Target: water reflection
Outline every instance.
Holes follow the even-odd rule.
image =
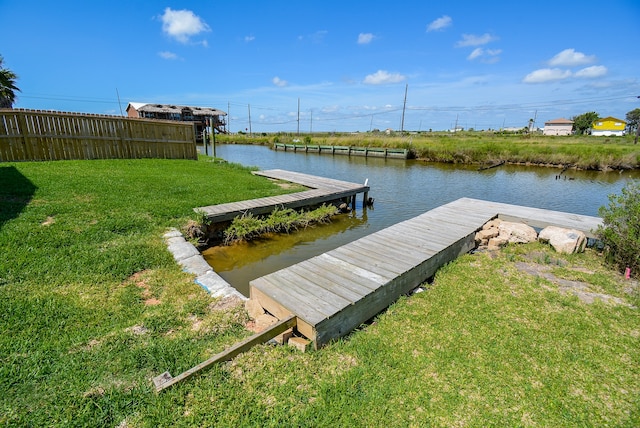
[[[215,271],[242,293],[248,295],[248,284],[250,280],[289,266],[296,263],[345,244],[351,241],[348,231],[366,224],[368,216],[367,209],[336,216],[330,224],[313,226],[302,229],[290,234],[274,234],[263,239],[226,246],[213,247],[205,250],[202,254]]]
[[[478,166],[423,163],[418,160],[408,160],[322,155],[315,153],[305,154],[270,150],[266,146],[222,145],[217,147],[217,155],[229,161],[266,169],[278,168],[361,183],[368,179],[375,202],[374,210],[363,210],[361,196],[357,201],[356,212],[329,226],[316,227],[289,235],[282,235],[275,238],[218,250],[211,249],[204,255],[217,273],[246,295],[250,280],[322,253],[399,222],[416,216],[436,207],[462,197],[469,197],[493,201],[597,216],[599,207],[608,203],[608,194],[620,192],[627,180],[640,178],[639,171],[605,173],[601,172],[567,170],[557,179],[562,169],[506,165],[478,172]]]

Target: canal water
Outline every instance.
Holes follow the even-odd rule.
[[[478,166],[427,163],[417,160],[370,158],[311,153],[307,154],[271,150],[268,146],[222,145],[216,148],[216,155],[230,162],[267,169],[283,169],[364,184],[366,179],[371,189],[369,194],[375,201],[372,208],[364,208],[359,194],[355,212],[339,216],[332,224],[307,228],[288,235],[280,235],[227,247],[214,247],[203,252],[205,259],[223,278],[242,293],[248,295],[249,281],[335,248],[404,220],[414,217],[434,208],[463,197],[597,216],[599,207],[608,204],[608,194],[619,193],[628,180],[640,178],[639,171],[605,172],[567,170],[560,175],[561,169],[504,165],[478,172]]]

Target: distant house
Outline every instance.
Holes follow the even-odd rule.
[[[546,121],[544,125],[543,135],[571,135],[573,127],[573,121],[568,119],[562,118]]]
[[[227,133],[225,120],[226,112],[213,108],[163,104],[157,104],[130,102],[126,109],[128,117],[137,118],[144,118],[162,120],[172,120],[194,122],[196,129],[196,139],[201,141],[204,129],[211,123],[219,133]]]
[[[626,121],[612,117],[606,117],[604,118],[600,118],[594,121],[590,131],[591,135],[598,136],[621,136],[625,135]]]

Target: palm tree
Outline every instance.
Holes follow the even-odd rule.
[[[8,69],[3,67],[3,58],[0,54],[0,108],[12,108],[16,97],[15,92],[20,90],[15,84],[17,77],[15,73]]]

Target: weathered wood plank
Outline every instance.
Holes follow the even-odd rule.
[[[359,265],[353,264],[336,254],[333,251],[317,257],[322,260],[322,261],[342,270],[346,270],[350,271],[354,274],[380,285],[383,285],[396,275],[390,274],[382,275],[368,268],[364,268]]]
[[[278,272],[277,280],[282,282],[287,281],[287,287],[298,290],[299,294],[304,296],[309,305],[317,307],[323,313],[328,316],[332,315],[332,311],[339,310],[339,308],[352,304],[352,301],[332,292],[323,286],[319,286],[310,279],[295,272],[294,269],[284,269]]]
[[[301,295],[296,288],[290,288],[287,283],[276,278],[265,276],[251,281],[252,293],[254,288],[262,293],[268,298],[274,300],[271,302],[266,300],[260,305],[274,315],[278,313],[293,313],[304,319],[322,319],[328,315],[319,307],[306,304],[307,300],[307,296]]]
[[[263,331],[255,334],[224,351],[221,352],[192,368],[173,378],[168,371],[154,378],[153,380],[157,393],[177,383],[188,378],[209,367],[217,363],[227,361],[248,350],[252,347],[258,344],[264,343],[287,330],[296,326],[296,317],[291,315]]]
[[[359,240],[349,244],[347,249],[354,251],[358,251],[373,258],[374,256],[382,260],[386,260],[386,264],[392,264],[397,267],[403,269],[409,269],[424,259],[425,256],[420,251],[405,244],[381,238],[378,236],[372,236],[366,241]]]
[[[512,205],[469,198],[462,198],[452,203],[456,207],[472,210],[486,212],[495,212],[498,217],[504,220],[523,222],[537,228],[542,228],[551,225],[568,228],[573,228],[584,232],[588,237],[595,238],[593,231],[602,223],[602,219],[598,217],[556,211],[530,207]]]
[[[335,249],[328,253],[327,254],[336,259],[338,259],[345,263],[351,264],[353,267],[366,266],[368,271],[383,278],[387,278],[390,279],[404,272],[404,269],[398,267],[392,264],[388,263],[388,260],[379,258],[374,261],[372,256],[356,252],[344,246]]]
[[[288,270],[298,275],[303,277],[314,284],[319,289],[323,290],[349,302],[352,304],[358,301],[362,296],[360,287],[355,291],[353,286],[345,286],[344,283],[336,282],[333,276],[327,274],[330,272],[325,269],[319,268],[309,263],[301,264],[303,263],[291,266]]]

